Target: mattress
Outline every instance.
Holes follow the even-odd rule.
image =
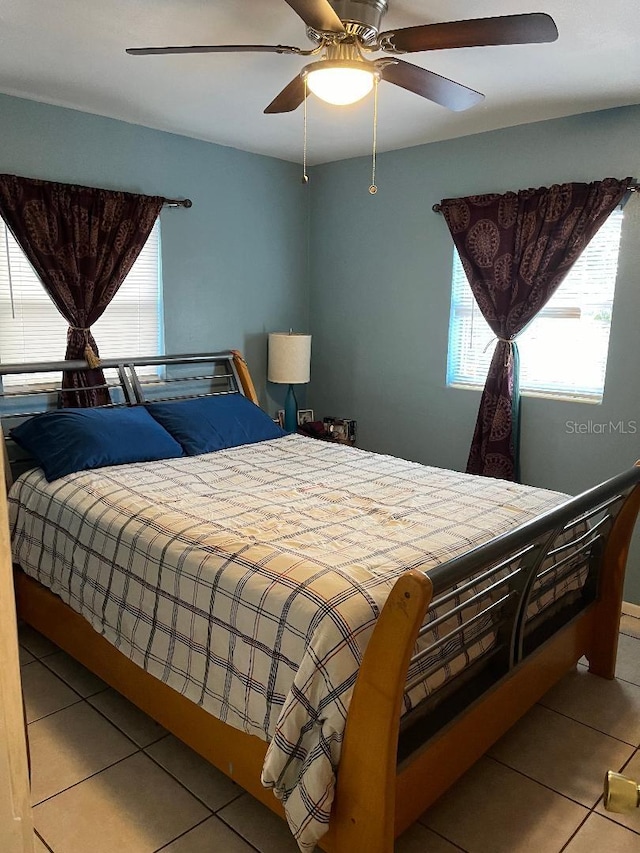
[[[413,567],[427,570],[563,502],[567,496],[540,489],[447,471],[331,443],[293,435],[205,455],[78,472],[48,484],[39,468],[20,477],[9,494],[14,559],[27,573],[52,590],[128,658],[228,724],[269,741],[262,779],[284,802],[289,824],[302,850],[311,850],[327,827],[348,706],[360,661],[377,617],[398,574]],[[408,698],[406,710],[491,646],[491,634],[463,652]],[[546,607],[566,590],[551,590],[535,607]]]

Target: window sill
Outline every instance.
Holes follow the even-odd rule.
[[[571,395],[560,392],[549,392],[525,390],[521,390],[520,396],[566,402],[583,403],[593,405],[602,405],[602,397]],[[446,385],[446,388],[482,392],[484,386],[460,383],[451,383]]]

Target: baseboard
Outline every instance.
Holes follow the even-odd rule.
[[[626,615],[634,617],[640,619],[640,605],[638,605],[622,601],[622,613]]]

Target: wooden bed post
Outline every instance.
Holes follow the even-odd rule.
[[[395,809],[395,784],[400,711],[409,662],[417,636],[432,597],[432,583],[422,571],[411,570],[399,576],[377,622],[363,658],[349,708],[337,780],[333,817],[335,850],[342,852],[360,850],[369,853],[393,853]]]
[[[630,542],[640,507],[640,485],[636,485],[625,501],[615,520],[603,554],[599,594],[596,606],[594,623],[595,631],[591,641],[591,647],[587,654],[590,672],[605,678],[614,679],[615,671],[625,572]],[[635,465],[640,466],[640,460]]]
[[[246,397],[258,406],[258,399],[252,379],[246,362],[239,350],[231,350],[233,357],[233,361]]]

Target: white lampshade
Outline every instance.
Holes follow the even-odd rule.
[[[311,335],[281,332],[269,333],[268,346],[268,380],[275,383],[294,384],[309,383],[310,376]]]

